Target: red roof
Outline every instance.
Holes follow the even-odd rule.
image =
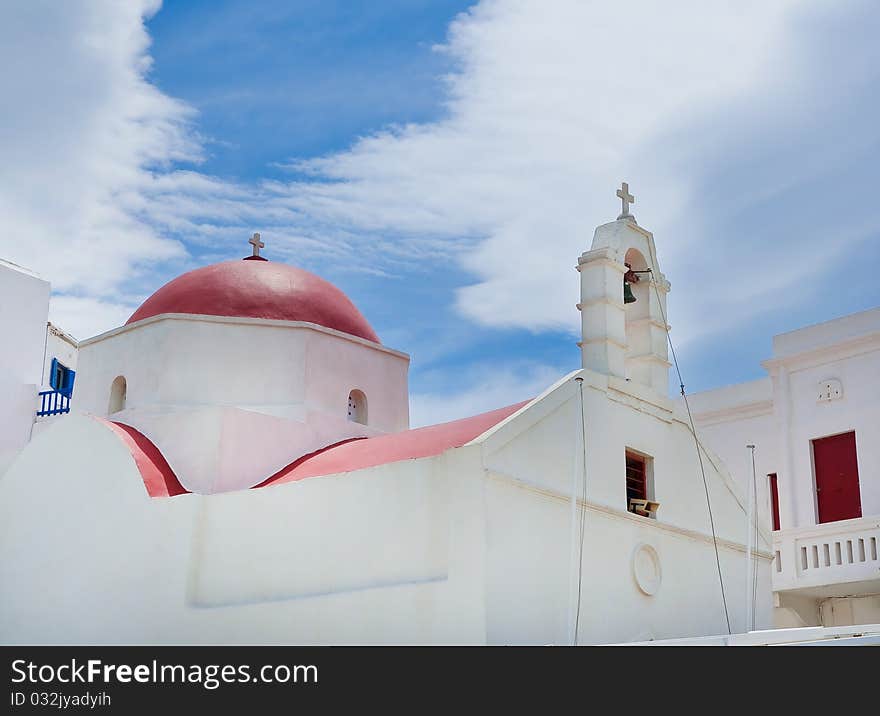
[[[282,263],[266,261],[234,260],[206,266],[183,274],[161,287],[141,305],[127,321],[125,325],[150,317],[166,313],[243,317],[309,322],[378,343],[379,339],[368,322],[348,297],[334,285],[308,271]]]
[[[400,461],[435,456],[451,448],[462,446],[481,435],[526,405],[529,401],[516,404],[474,416],[446,423],[370,438],[353,438],[322,449],[298,459],[254,487],[256,488],[296,481],[307,478],[348,472]],[[189,492],[180,482],[168,463],[155,444],[133,427],[117,422],[95,417],[101,423],[110,429],[120,438],[132,455],[150,497],[169,497]]]
[[[148,438],[131,426],[97,417],[94,418],[113,431],[122,441],[130,452],[140,473],[149,496],[154,497],[169,497],[189,492],[181,484],[166,460],[159,450]]]
[[[298,459],[255,487],[259,487],[295,481],[311,477],[349,472],[389,463],[438,455],[448,449],[461,446],[476,438],[514,413],[530,401],[525,401],[516,404],[474,416],[450,422],[371,438],[353,439],[338,443]]]

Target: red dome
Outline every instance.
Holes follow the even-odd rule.
[[[379,343],[379,339],[367,321],[347,296],[334,285],[305,270],[278,262],[232,260],[199,268],[177,277],[160,288],[142,304],[128,320],[125,325],[160,314],[176,313],[255,318],[310,322]]]

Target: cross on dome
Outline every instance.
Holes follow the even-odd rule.
[[[253,252],[252,256],[255,258],[262,258],[259,253],[260,249],[265,247],[264,241],[262,242],[260,237],[260,233],[255,232],[252,237],[248,241],[253,247]]]
[[[634,196],[629,193],[628,182],[622,182],[621,188],[616,191],[616,195],[622,200],[622,213],[616,218],[621,219],[631,219],[635,222],[635,217],[630,212],[630,204],[635,202]]]

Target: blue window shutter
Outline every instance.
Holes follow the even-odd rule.
[[[57,383],[57,368],[58,362],[57,358],[53,358],[52,361],[50,370],[49,381],[50,386],[55,390],[60,390],[61,385],[60,387]]]
[[[61,392],[68,397],[68,398],[72,396],[73,389],[75,377],[75,371],[68,369],[66,371],[64,386]]]

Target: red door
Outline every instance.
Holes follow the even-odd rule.
[[[823,523],[862,517],[861,509],[855,433],[851,432],[812,441],[819,523]]]

